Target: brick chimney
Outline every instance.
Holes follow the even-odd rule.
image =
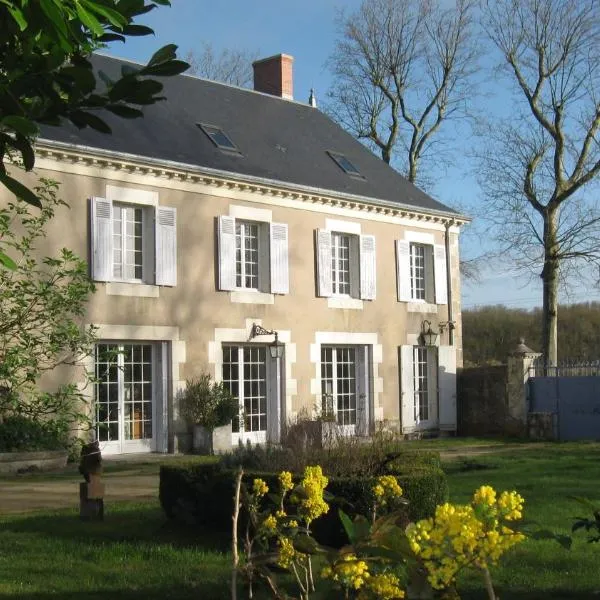
[[[254,90],[291,100],[293,99],[293,57],[285,54],[280,54],[253,62],[254,78]]]

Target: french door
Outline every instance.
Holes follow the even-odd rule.
[[[283,415],[281,399],[281,365],[278,360],[271,358],[267,345],[235,345],[225,344],[223,348],[223,362],[222,381],[232,395],[239,399],[239,414],[232,422],[232,443],[235,447],[240,441],[244,443],[261,444],[269,441],[278,443]]]
[[[151,451],[155,449],[156,427],[157,368],[157,346],[150,343],[101,343],[96,345],[95,376],[95,416],[94,423],[96,438],[100,443],[101,450],[107,454]]]

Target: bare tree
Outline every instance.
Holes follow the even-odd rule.
[[[511,117],[494,123],[487,131],[481,169],[481,182],[489,202],[486,210],[496,225],[495,231],[507,251],[528,266],[539,269],[543,284],[543,303],[542,350],[547,364],[552,365],[557,361],[557,315],[559,280],[583,264],[600,264],[600,214],[597,197],[584,196],[584,187],[589,192],[600,171],[600,3],[596,0],[484,0],[484,24],[490,38],[502,55],[503,71],[513,83],[516,94]]]
[[[251,87],[253,82],[253,74],[252,63],[258,59],[258,51],[224,49],[218,54],[210,43],[204,43],[200,52],[189,51],[185,60],[190,63],[189,73],[208,79],[242,87]]]
[[[333,73],[333,86],[329,93],[332,113],[339,123],[358,138],[369,142],[387,164],[398,156],[401,169],[412,183],[422,178],[419,168],[435,140],[439,143],[439,128],[445,120],[465,114],[466,105],[473,91],[472,76],[477,69],[478,51],[474,33],[472,0],[457,0],[453,8],[443,10],[439,3],[426,0],[364,0],[359,10],[350,16],[340,18],[340,36],[329,62]]]

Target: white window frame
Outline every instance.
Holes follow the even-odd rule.
[[[437,407],[438,385],[437,386],[438,369],[437,348],[420,345],[413,346],[413,358],[412,363],[413,371],[412,375],[413,379],[413,400],[414,420],[417,428],[424,428],[437,424],[439,420]],[[427,411],[421,411],[424,406]]]
[[[359,260],[353,248],[354,236],[351,234],[336,231],[331,233],[332,267],[332,295],[339,297],[353,297],[352,292],[353,283],[352,279],[357,271],[354,261]],[[342,256],[344,252],[347,252],[347,257]],[[344,269],[344,261],[347,265]]]
[[[331,408],[335,416],[338,427],[340,427],[344,435],[354,435],[356,432],[358,420],[360,385],[359,377],[362,375],[359,371],[358,354],[360,350],[358,346],[350,345],[337,345],[323,344],[321,347],[321,371],[322,403],[326,403],[328,395],[332,397],[333,401]],[[346,378],[353,382],[353,389],[351,393],[354,400],[354,408],[340,408],[338,404],[341,397],[348,394],[340,390],[343,378],[338,377],[339,367],[344,364],[351,364],[347,361],[341,360],[339,354],[345,352],[352,353],[353,378]],[[354,422],[346,423],[339,421],[339,412],[345,413],[354,412]],[[331,378],[324,378],[324,370],[325,364],[331,365]],[[331,361],[324,362],[324,352],[331,351]],[[330,390],[326,389],[326,382],[330,382],[331,386]],[[352,403],[350,400],[350,407]]]
[[[105,282],[107,295],[118,295],[144,297],[158,297],[160,286],[177,286],[177,229],[176,208],[158,205],[159,193],[150,191],[106,185],[106,198],[96,197],[91,198],[91,274],[94,281]],[[123,207],[142,210],[142,278],[115,277],[114,224],[114,211]],[[124,234],[127,228],[122,220],[121,231],[121,267],[126,259],[124,252]]]
[[[428,277],[427,268],[428,270],[427,257],[427,245],[421,243],[411,242],[409,247],[410,249],[410,269],[411,291],[411,300],[417,302],[426,302],[429,290],[427,289]],[[418,285],[422,282],[422,288]],[[419,293],[422,289],[422,295]]]
[[[254,290],[259,292],[265,290],[261,290],[261,282],[265,279],[266,259],[264,252],[263,244],[261,241],[263,224],[252,221],[236,219],[235,224],[236,250],[235,268],[236,272],[236,289],[243,291],[247,291]],[[246,248],[245,242],[253,237],[247,237],[245,227],[252,228],[255,232],[256,248],[250,248]],[[246,285],[247,270],[250,265],[255,265],[256,269],[255,275],[249,275],[255,279],[257,285]],[[246,261],[246,251],[249,249],[256,255],[256,261]],[[238,251],[241,259],[238,262]],[[236,246],[240,240],[240,247]],[[238,272],[238,264],[240,268]]]
[[[267,346],[262,344],[248,344],[224,343],[222,350],[222,370],[221,379],[226,386],[231,380],[224,377],[226,364],[230,364],[225,360],[225,348],[236,348],[238,353],[237,360],[237,382],[238,392],[237,396],[239,403],[239,426],[237,431],[232,431],[232,444],[236,446],[240,440],[243,443],[249,441],[254,444],[266,443],[269,424],[269,391],[270,387],[269,383],[272,376]],[[246,397],[244,385],[245,381],[244,374],[244,366],[246,363],[244,357],[244,352],[247,348],[251,351],[262,352],[264,359],[264,372],[265,376],[263,381],[264,393],[265,412],[252,413],[251,415],[260,415],[264,414],[265,424],[264,429],[250,430],[246,430],[244,420],[244,412],[246,400],[254,397]]]
[[[115,233],[113,228],[113,260],[112,281],[116,282],[131,283],[148,283],[149,278],[148,273],[151,261],[151,257],[149,251],[154,245],[154,239],[148,239],[149,232],[148,227],[148,221],[153,219],[149,213],[149,209],[138,205],[119,202],[113,202],[113,227],[115,222],[115,211],[119,209],[120,213],[121,231],[120,230],[121,249],[120,247],[121,257],[120,265],[121,273],[121,277],[115,276],[115,269],[117,266],[115,259]],[[127,221],[122,218],[123,212],[129,209],[141,211],[141,255],[142,259],[141,266],[141,277],[125,277],[127,263],[126,262],[127,249],[126,242],[128,235],[126,231]],[[135,271],[135,263],[132,265]]]
[[[230,205],[228,215],[217,216],[217,231],[218,243],[217,248],[218,290],[229,292],[230,302],[250,304],[274,304],[275,295],[285,295],[290,293],[289,272],[289,244],[288,225],[284,223],[276,223],[272,221],[272,211],[265,209],[260,209],[246,206]],[[258,225],[258,287],[247,287],[238,285],[237,264],[237,239],[238,223],[249,223]]]

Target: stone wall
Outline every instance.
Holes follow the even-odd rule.
[[[506,365],[465,368],[458,372],[457,383],[458,435],[467,436],[504,435],[504,425],[508,416],[507,385],[508,370]]]

